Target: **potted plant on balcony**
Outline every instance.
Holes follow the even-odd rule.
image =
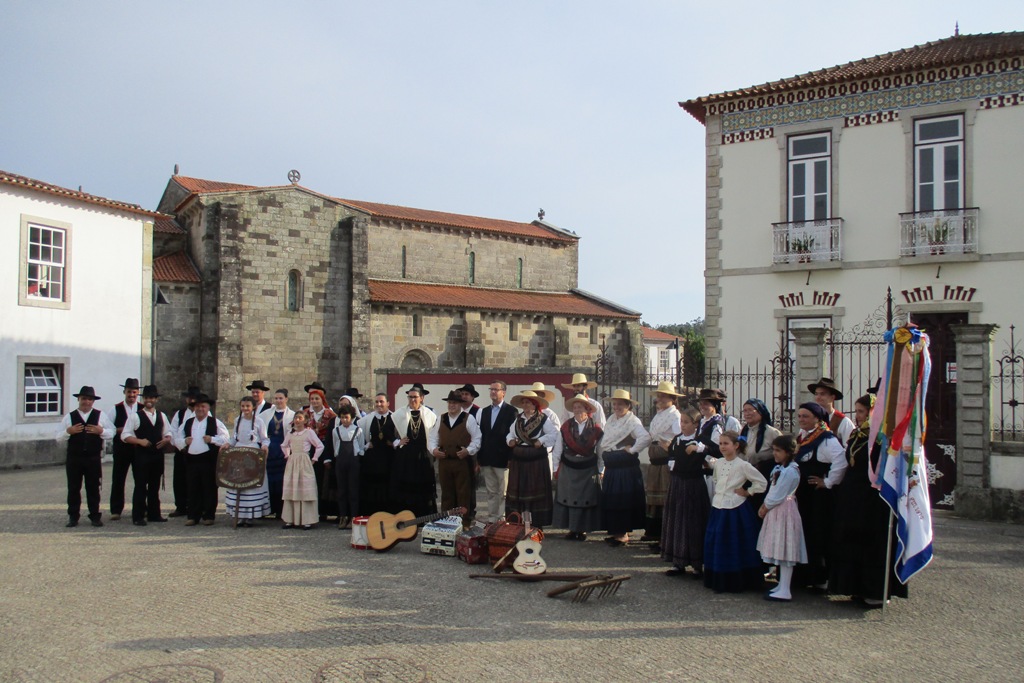
[[[925,225],[925,231],[927,240],[930,247],[930,253],[933,255],[939,255],[944,254],[949,241],[951,229],[950,222],[948,219],[935,218],[930,226]]]
[[[814,238],[810,236],[802,238],[797,238],[791,239],[789,245],[791,254],[797,254],[797,263],[809,263],[811,259],[810,253],[814,250]]]

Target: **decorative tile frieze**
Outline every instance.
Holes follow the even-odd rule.
[[[774,129],[770,127],[723,134],[722,144],[730,144],[738,142],[745,142],[754,140],[769,139],[774,137]]]
[[[986,97],[980,101],[979,109],[991,109],[1009,106],[1024,104],[1024,93],[1016,93],[1006,95]]]
[[[897,121],[901,118],[898,110],[890,110],[888,111],[874,112],[872,113],[846,117],[845,123],[845,127],[855,127],[873,124]]]

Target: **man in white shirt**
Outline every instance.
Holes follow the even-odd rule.
[[[159,489],[164,470],[164,448],[172,443],[172,434],[169,421],[166,415],[156,410],[156,403],[160,396],[156,385],[146,385],[142,390],[143,407],[129,417],[122,432],[122,441],[135,447],[133,474],[135,484],[132,513],[133,525],[144,526],[149,522],[166,522],[167,518],[163,517],[160,510]]]
[[[82,482],[84,478],[89,516],[93,527],[102,527],[100,508],[101,459],[105,442],[114,437],[115,428],[112,422],[93,405],[98,398],[92,386],[83,386],[78,394],[72,394],[78,401],[80,407],[64,416],[57,437],[58,443],[67,443],[66,475],[68,488],[67,502],[68,518],[67,527],[77,527],[80,516]]]
[[[184,451],[175,447],[175,452],[173,460],[172,481],[175,508],[167,517],[180,517],[186,515],[187,501],[187,471]],[[195,416],[194,409],[196,399],[201,393],[198,386],[189,386],[187,391],[182,393],[181,397],[186,399],[186,405],[175,412],[172,418],[170,427],[173,438],[180,430],[186,420]]]
[[[507,436],[518,415],[518,411],[504,400],[508,388],[505,382],[496,380],[489,385],[491,404],[483,409],[480,413],[481,447],[478,453],[478,463],[488,496],[488,502],[482,517],[484,521],[493,522],[504,513],[504,504],[508,479],[508,463],[512,450],[507,443]]]
[[[213,525],[217,504],[216,463],[218,449],[228,443],[230,436],[224,424],[210,414],[211,406],[216,402],[204,393],[197,397],[194,409],[195,416],[186,420],[176,436],[176,447],[185,451],[186,471],[188,482],[187,526],[194,526],[200,523],[207,525]]]
[[[269,388],[261,378],[246,386],[246,390],[250,391],[250,393],[255,402],[255,415],[260,416],[264,411],[273,410],[273,404],[265,400],[265,395]],[[269,422],[269,416],[264,417],[265,422]]]
[[[592,417],[595,424],[603,428],[606,424],[606,417],[605,412],[600,402],[590,397],[588,393],[589,389],[596,388],[597,382],[589,381],[584,373],[575,373],[570,383],[566,384],[562,384],[562,388],[572,389],[576,395],[584,395],[595,408]],[[573,417],[570,413],[566,412],[565,419],[568,420]]]
[[[831,430],[838,439],[841,445],[845,448],[850,435],[854,429],[854,424],[846,415],[834,408],[834,401],[842,400],[843,395],[831,378],[823,377],[816,383],[808,385],[808,390],[814,394],[814,401],[828,412],[828,422]]]
[[[113,456],[113,465],[110,489],[110,520],[115,521],[120,519],[125,503],[125,491],[126,481],[129,470],[133,468],[134,448],[124,443],[121,437],[123,429],[130,415],[134,415],[138,411],[139,382],[138,378],[127,378],[122,386],[125,399],[107,411],[106,416],[115,425],[115,435],[112,446]]]
[[[467,528],[472,519],[473,477],[479,469],[475,457],[480,448],[481,434],[477,421],[469,412],[463,409],[463,398],[461,390],[452,390],[447,398],[448,410],[435,423],[428,435],[428,450],[437,460],[441,491],[441,506],[444,511],[464,506],[463,523]]]

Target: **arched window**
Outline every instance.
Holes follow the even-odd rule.
[[[406,246],[403,245],[401,251],[401,276],[404,280],[407,276],[407,251]]]
[[[475,252],[470,252],[469,257],[469,284],[475,284]]]
[[[300,311],[302,303],[302,286],[301,275],[298,270],[292,270],[288,272],[287,290],[286,294],[287,302],[287,310],[292,311]]]
[[[590,344],[594,345],[598,344],[598,330],[597,325],[592,324],[590,327]]]
[[[516,283],[518,288],[523,288],[523,259],[518,257],[517,262],[517,268]]]

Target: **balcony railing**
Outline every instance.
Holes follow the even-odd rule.
[[[792,264],[842,261],[841,235],[843,218],[829,218],[821,220],[773,223],[773,237],[774,243],[773,264]]]
[[[978,243],[978,208],[972,207],[961,209],[900,213],[901,234],[900,257],[914,257],[934,255],[977,253]]]

